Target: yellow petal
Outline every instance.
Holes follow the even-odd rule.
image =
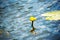
[[[35,21],[37,19],[35,17],[31,16],[30,19],[30,21]]]

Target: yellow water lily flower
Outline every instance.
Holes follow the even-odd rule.
[[[56,11],[48,12],[44,14],[41,15],[44,16],[46,17],[46,20],[60,20],[60,10]]]
[[[31,16],[30,19],[30,21],[35,21],[37,19],[35,17]]]

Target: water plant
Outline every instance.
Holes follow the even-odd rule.
[[[37,19],[33,16],[31,16],[30,19],[31,23],[32,21],[31,27],[32,25],[32,30],[30,30],[30,32],[34,32],[36,28],[34,28],[34,24],[33,26],[35,20]]]

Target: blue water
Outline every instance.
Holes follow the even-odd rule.
[[[60,2],[59,4],[60,1],[58,0],[44,0],[46,1],[42,0],[0,0],[0,6],[1,4],[0,9],[1,10],[0,13],[1,13],[0,17],[1,21],[0,19],[1,23],[0,24],[0,29],[4,30],[3,35],[2,33],[2,37],[0,37],[0,40],[60,40],[60,33],[59,35],[60,31],[60,20],[54,21],[49,21],[45,20],[45,17],[42,17],[41,14],[52,11],[59,10],[60,10],[60,4],[59,6]],[[36,28],[35,33],[36,31],[36,35],[35,35],[30,32],[28,31],[30,31],[32,27],[31,26],[31,21],[29,20],[30,16],[34,16],[38,19],[34,22],[34,27]],[[8,32],[10,36],[7,37],[6,34],[6,32]]]

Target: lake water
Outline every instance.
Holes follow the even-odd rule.
[[[60,33],[59,35],[60,30],[59,32],[60,28],[60,20],[56,21],[49,21],[45,20],[45,17],[42,17],[41,14],[43,14],[47,12],[58,10],[60,10],[59,6],[60,8],[59,4],[59,0],[45,0],[47,1],[41,0],[2,0],[0,1],[1,7],[0,5],[1,15],[0,16],[1,20],[0,21],[1,21],[0,25],[0,29],[2,29],[4,31],[2,35],[2,37],[0,37],[1,40],[59,40],[60,36],[59,37]],[[30,16],[33,16],[37,18],[36,22],[35,20],[34,23],[34,27],[36,28],[35,32],[37,33],[35,34],[33,34],[29,31],[32,29],[31,25],[31,21],[29,20]],[[7,33],[5,32],[8,32],[10,36],[8,37],[6,37],[6,35]]]

